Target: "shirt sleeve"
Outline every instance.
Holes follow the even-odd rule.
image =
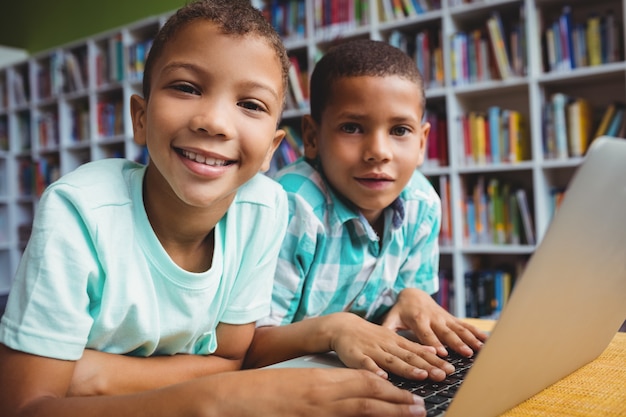
[[[89,231],[80,212],[66,193],[61,192],[59,187],[51,186],[41,198],[33,224],[32,234],[19,266],[0,330],[0,341],[11,348],[37,355],[67,360],[77,360],[82,355],[93,320],[89,313],[88,278],[98,273],[98,265]]]
[[[275,275],[270,315],[257,322],[257,326],[273,326],[291,323],[299,320],[297,314],[303,294],[306,276],[308,276],[314,258],[319,224],[316,217],[311,211],[311,207],[298,194],[288,193],[289,205],[289,220],[284,240],[281,248]]]
[[[271,204],[264,203],[255,206],[252,211],[239,212],[235,222],[239,231],[237,242],[227,242],[228,246],[241,245],[242,249],[232,265],[232,269],[237,271],[236,276],[227,306],[220,321],[231,324],[241,324],[254,322],[269,315],[272,286],[275,274],[278,256],[287,225],[288,212],[286,195],[280,186],[273,182],[270,187],[264,187],[264,193],[274,195],[274,199]],[[263,186],[257,183],[258,187]],[[266,195],[263,200],[267,200]]]
[[[430,201],[422,203],[424,207],[418,221],[415,225],[416,230],[413,234],[413,242],[406,260],[401,267],[395,290],[396,296],[402,289],[409,288],[418,288],[430,294],[437,292],[439,287],[438,275],[439,263],[439,237],[441,222],[441,203],[439,198],[433,191],[431,195]]]

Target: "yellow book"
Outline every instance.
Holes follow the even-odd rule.
[[[520,133],[520,112],[511,109],[509,119],[509,160],[512,162],[517,162],[521,160],[521,155],[519,139]]]
[[[443,51],[441,47],[434,49],[435,71],[435,76],[438,86],[444,86],[444,68],[443,55]]]
[[[524,161],[530,159],[530,143],[529,136],[527,132],[527,124],[524,115],[518,112],[518,116],[517,143],[517,156],[519,161]]]
[[[611,121],[612,120],[616,110],[616,105],[617,104],[613,103],[608,106],[594,135],[593,138],[596,138],[605,134]]]
[[[470,143],[472,159],[473,163],[478,164],[480,159],[479,156],[479,148],[477,138],[478,138],[477,133],[477,123],[476,119],[478,113],[471,111],[468,116],[468,121],[469,127],[470,139],[469,143]]]
[[[475,126],[476,144],[477,150],[476,154],[478,159],[477,158],[477,162],[480,166],[487,163],[487,151],[486,153],[487,142],[485,128],[485,115],[481,113],[477,113],[475,116]]]
[[[567,108],[568,116],[567,120],[568,126],[569,146],[570,156],[577,157],[584,155],[589,145],[591,132],[590,132],[592,113],[591,106],[588,101],[582,98],[577,98],[570,103],[569,103]]]
[[[487,20],[487,27],[497,66],[501,79],[505,79],[511,77],[511,69],[509,60],[505,48],[504,35],[502,32],[502,27],[498,15],[494,15]]]
[[[601,20],[600,16],[594,15],[588,18],[587,23],[586,35],[587,39],[588,61],[590,66],[602,65],[601,48]]]

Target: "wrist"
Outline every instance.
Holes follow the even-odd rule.
[[[355,319],[360,320],[360,318],[353,313],[345,312],[339,312],[337,313],[333,313],[329,315],[321,317],[321,318],[325,319],[323,324],[320,328],[320,335],[319,333],[320,340],[324,340],[326,345],[327,351],[336,351],[337,344],[340,338],[346,333],[345,329],[351,326]]]

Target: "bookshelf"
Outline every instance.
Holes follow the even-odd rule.
[[[612,104],[618,114],[626,100],[626,63],[624,59],[625,0],[473,0],[296,0],[256,1],[283,36],[294,65],[291,86],[300,90],[291,93],[282,121],[292,135],[275,159],[278,164],[298,156],[296,148],[301,118],[308,111],[307,75],[327,48],[346,39],[367,38],[387,41],[407,50],[426,77],[427,118],[435,128],[429,138],[426,163],[420,168],[431,180],[445,202],[441,241],[442,301],[456,316],[490,315],[478,298],[509,288],[549,225],[558,193],[563,191],[584,155],[584,151]],[[28,238],[38,197],[47,184],[87,161],[116,156],[145,161],[145,151],[133,143],[129,107],[130,95],[141,92],[142,63],[154,34],[167,18],[167,14],[155,16],[0,66],[0,295],[7,294],[20,256]],[[610,26],[617,30],[594,55],[578,53],[583,37],[580,28],[600,23],[600,40]],[[569,27],[578,40],[572,40],[572,61],[553,42],[558,27]],[[570,145],[568,135],[557,140],[556,132],[562,132],[563,120],[576,141]],[[506,44],[507,55],[496,56],[491,43]],[[520,194],[525,194],[527,217],[519,204]],[[575,124],[576,115],[585,115],[586,124]],[[564,106],[556,112],[560,94]],[[591,46],[599,39],[590,37]]]

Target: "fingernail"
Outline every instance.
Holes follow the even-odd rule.
[[[446,378],[446,374],[443,370],[439,369],[434,369],[432,372],[433,376],[436,377]]]
[[[425,406],[415,405],[411,405],[410,407],[409,405],[409,410],[410,414],[414,416],[421,417],[426,416],[426,411],[424,407]]]
[[[388,377],[388,374],[384,370],[380,370],[376,372],[376,376],[377,375],[385,379],[389,378]]]
[[[449,373],[453,373],[455,371],[455,367],[451,364],[449,363],[447,363],[443,366],[445,366],[445,372],[449,374]]]
[[[414,394],[413,395],[413,400],[414,404],[423,406],[424,404],[424,399],[421,397]]]
[[[418,378],[423,378],[427,376],[427,372],[425,370],[418,368],[414,368],[412,372],[415,377]]]

